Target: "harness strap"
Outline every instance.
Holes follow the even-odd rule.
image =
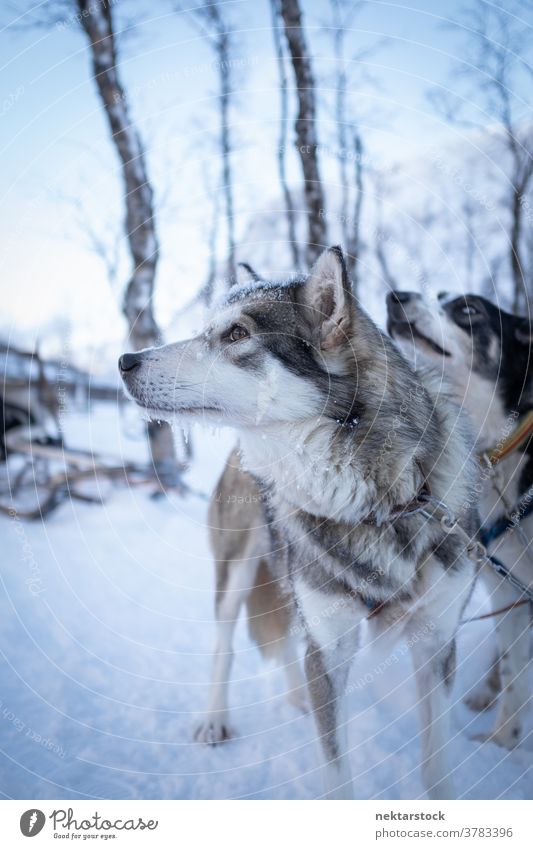
[[[530,515],[533,511],[533,494],[527,493],[521,497],[512,510],[511,514],[503,514],[498,517],[491,523],[487,525],[483,525],[480,531],[480,537],[483,545],[487,547],[488,545],[508,531],[517,526],[520,521]]]
[[[477,535],[477,539],[470,536],[461,525],[458,519],[444,503],[431,495],[428,484],[425,480],[420,490],[408,504],[394,507],[389,516],[379,523],[374,512],[362,520],[364,524],[379,525],[417,514],[421,514],[427,519],[438,522],[445,533],[456,535],[463,541],[468,557],[476,563],[478,570],[484,564],[488,565],[501,577],[508,581],[525,598],[506,607],[467,621],[474,621],[497,615],[524,603],[533,603],[533,590],[526,586],[497,558],[488,554],[485,545],[516,524],[518,512],[520,519],[533,512],[533,496],[527,494],[520,499],[512,515],[501,518],[501,530],[498,523],[481,530]],[[377,602],[358,594],[369,609],[368,619],[379,613],[388,602]],[[533,432],[533,410],[531,416],[531,432]]]
[[[369,613],[365,619],[369,620],[380,613],[382,609],[390,603],[388,599],[380,602],[376,602],[371,600],[367,598],[362,598],[365,604],[369,610]]]
[[[388,515],[379,522],[374,511],[367,515],[362,521],[363,524],[379,526],[393,521],[399,518],[402,518],[416,514],[421,511],[421,503],[431,495],[428,483],[424,480],[422,486],[413,498],[406,505],[394,505]]]
[[[446,533],[457,535],[463,541],[468,556],[476,563],[479,569],[483,564],[489,565],[498,575],[506,580],[530,602],[533,603],[533,590],[525,585],[497,558],[488,554],[486,549],[482,542],[470,536],[460,524],[458,520],[442,502],[430,497],[428,501],[432,502],[433,510],[422,510],[423,514],[428,518],[438,522]]]
[[[480,530],[480,538],[485,548],[508,531],[517,526],[520,520],[533,513],[533,495],[529,491],[520,498],[512,510],[508,509],[489,524],[484,524]],[[505,440],[492,449],[481,454],[479,458],[481,463],[486,465],[492,471],[499,462],[521,447],[524,443],[533,433],[533,410],[530,410],[522,419],[519,424]],[[505,505],[505,500],[501,498]]]
[[[469,618],[461,622],[461,625],[467,624],[488,619],[507,612],[519,606],[530,603],[529,599],[521,599],[499,608],[493,611],[474,617]]]
[[[533,410],[530,410],[522,419],[518,425],[507,438],[488,451],[483,453],[482,459],[487,459],[493,467],[503,459],[516,450],[530,437],[533,432]]]
[[[361,591],[348,588],[347,589],[348,594],[355,600],[364,604],[369,611],[365,619],[369,620],[381,612],[382,609],[389,605],[392,599],[387,599],[379,601],[363,594]]]

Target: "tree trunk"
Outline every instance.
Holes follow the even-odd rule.
[[[217,271],[217,248],[219,220],[220,192],[218,184],[211,192],[212,198],[212,214],[208,239],[208,250],[209,254],[208,265],[208,269],[205,283],[196,299],[201,300],[205,305],[209,306],[212,300],[215,286]]]
[[[159,250],[154,218],[153,194],[147,173],[144,150],[139,136],[130,119],[127,98],[117,73],[117,59],[110,0],[101,0],[97,3],[86,0],[77,0],[81,23],[89,40],[93,65],[93,75],[110,128],[113,142],[121,162],[126,212],[125,229],[133,265],[131,277],[127,285],[123,303],[123,311],[128,321],[131,345],[137,350],[160,342],[160,333],[154,318],[152,300]],[[170,426],[153,424],[147,427],[155,471],[164,486],[177,485],[178,471]]]
[[[526,197],[533,174],[533,157],[527,152],[522,151],[513,137],[509,145],[514,158],[514,173],[512,183],[511,216],[510,249],[510,261],[513,283],[513,312],[517,313],[527,305],[528,287],[525,279],[531,272],[530,268],[527,272],[523,256],[523,230],[524,208],[527,204]]]
[[[281,12],[284,23],[284,28],[293,68],[298,94],[298,114],[295,125],[295,143],[301,162],[304,179],[304,191],[308,222],[308,242],[306,250],[306,260],[308,267],[312,265],[327,244],[327,230],[325,202],[318,161],[318,147],[316,129],[315,83],[308,49],[302,24],[302,16],[298,0],[281,0]]]
[[[273,37],[278,67],[280,98],[280,126],[278,152],[278,172],[284,200],[287,219],[288,236],[294,270],[299,267],[299,252],[297,240],[295,214],[293,201],[286,177],[286,155],[288,116],[288,83],[285,65],[285,59],[279,26],[280,12],[280,5],[279,0],[271,0],[272,24]]]
[[[521,257],[522,215],[522,203],[523,191],[521,186],[515,186],[513,192],[511,213],[512,217],[510,237],[510,261],[513,283],[513,295],[512,310],[515,314],[519,312],[526,294],[526,289],[524,277],[524,272]]]
[[[232,39],[230,27],[223,13],[223,6],[216,0],[203,0],[203,3],[192,10],[193,17],[196,21],[202,34],[215,54],[216,66],[218,70],[220,117],[219,143],[222,166],[222,191],[224,199],[227,239],[227,281],[229,287],[236,280],[236,248],[234,214],[233,179],[231,158],[232,146],[230,127],[230,115],[232,79],[231,60]]]
[[[229,282],[234,282],[236,278],[234,209],[231,158],[231,143],[229,125],[229,113],[231,90],[230,80],[229,47],[228,37],[226,33],[220,32],[217,42],[218,61],[219,69],[221,122],[220,133],[220,139],[222,158],[223,189],[225,201],[228,248],[227,271]]]
[[[337,137],[337,160],[339,172],[340,192],[340,220],[343,246],[344,246],[347,270],[352,282],[353,290],[356,294],[358,281],[358,259],[360,247],[361,214],[363,199],[363,181],[362,140],[357,128],[347,116],[348,75],[345,54],[345,42],[350,15],[354,13],[357,4],[343,2],[343,0],[331,0],[333,47],[336,67],[335,90],[335,121]],[[354,164],[352,192],[348,167],[350,142],[353,142]],[[353,212],[349,212],[353,202]]]
[[[355,191],[353,215],[350,225],[346,230],[345,239],[346,260],[348,272],[352,280],[353,292],[357,294],[359,278],[359,269],[358,265],[361,246],[360,234],[361,226],[362,207],[364,194],[363,175],[363,145],[359,133],[355,129],[353,138],[354,160],[354,181]]]
[[[384,223],[382,194],[383,188],[377,185],[375,189],[376,205],[376,223],[375,232],[372,240],[374,245],[375,255],[380,267],[382,275],[382,280],[386,287],[391,291],[401,288],[398,282],[391,271],[389,264],[387,252],[387,247],[392,239],[386,235]]]
[[[346,251],[348,249],[349,227],[349,184],[347,164],[347,134],[346,111],[346,96],[347,80],[346,65],[344,55],[344,42],[345,32],[341,18],[340,4],[332,1],[333,23],[334,28],[333,43],[336,66],[335,95],[335,121],[337,136],[337,158],[339,173],[341,197],[340,204],[340,219],[343,245]]]
[[[375,242],[375,251],[377,259],[381,269],[383,281],[389,290],[392,291],[401,288],[398,282],[392,273],[389,264],[385,246],[388,240],[384,236],[383,232],[379,232],[376,237]]]

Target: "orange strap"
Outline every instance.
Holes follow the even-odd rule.
[[[494,466],[514,451],[518,449],[533,432],[533,410],[526,414],[514,431],[502,442],[492,449],[482,455]]]
[[[530,603],[529,599],[522,599],[511,603],[503,607],[497,609],[491,612],[464,620],[460,624],[462,625],[478,621],[484,620],[509,611],[519,606]]]

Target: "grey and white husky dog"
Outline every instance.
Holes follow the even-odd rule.
[[[279,556],[283,548],[291,589],[306,632],[305,674],[323,755],[327,798],[352,797],[344,695],[349,667],[359,644],[360,625],[365,621],[370,639],[386,634],[409,639],[415,666],[423,742],[422,771],[428,794],[435,799],[453,796],[452,774],[448,761],[450,691],[454,674],[456,629],[473,584],[474,568],[460,540],[415,510],[424,493],[441,500],[471,530],[476,520],[472,507],[475,473],[466,427],[453,401],[436,391],[430,375],[415,371],[354,300],[340,248],[326,249],[307,276],[281,283],[259,280],[231,290],[201,334],[190,340],[121,356],[119,365],[128,394],[154,418],[200,420],[225,424],[238,430],[244,464],[268,493],[269,531]]]
[[[483,297],[471,294],[455,296],[442,293],[433,304],[416,292],[396,291],[387,296],[388,331],[409,358],[431,364],[439,370],[472,420],[476,449],[479,454],[496,447],[515,429],[521,417],[533,409],[533,366],[531,356],[532,333],[529,320],[506,312]],[[499,653],[488,675],[472,692],[467,701],[473,709],[484,709],[493,705],[501,688],[495,725],[487,738],[507,748],[515,746],[521,738],[524,713],[531,699],[528,677],[529,647],[531,616],[528,604],[498,615],[495,621]],[[533,441],[530,437],[515,451],[500,461],[490,475],[487,468],[481,476],[480,514],[484,522],[493,522],[503,514],[511,513],[520,496],[533,493]],[[490,549],[525,585],[533,585],[533,564],[531,546],[533,535],[533,515],[519,517],[520,532],[511,529],[492,543]],[[518,591],[488,567],[483,572],[495,611],[504,608],[518,599]]]

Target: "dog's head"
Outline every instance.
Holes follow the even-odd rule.
[[[308,277],[284,283],[277,283],[261,280],[248,265],[241,269],[241,280],[217,306],[203,333],[189,340],[124,355],[119,359],[119,369],[128,394],[154,418],[168,419],[194,417],[237,427],[249,427],[301,420],[321,415],[344,419],[350,415],[353,397],[346,397],[346,388],[335,386],[350,360],[350,339],[353,329],[355,306],[341,249],[331,248],[323,252]]]
[[[487,391],[492,395],[497,391],[506,409],[519,409],[529,391],[531,328],[529,321],[506,312],[483,297],[475,295],[450,296],[442,292],[433,304],[428,303],[418,292],[391,291],[387,297],[387,328],[390,336],[396,340],[411,359],[419,355],[437,365],[466,399],[474,375],[487,383]]]

